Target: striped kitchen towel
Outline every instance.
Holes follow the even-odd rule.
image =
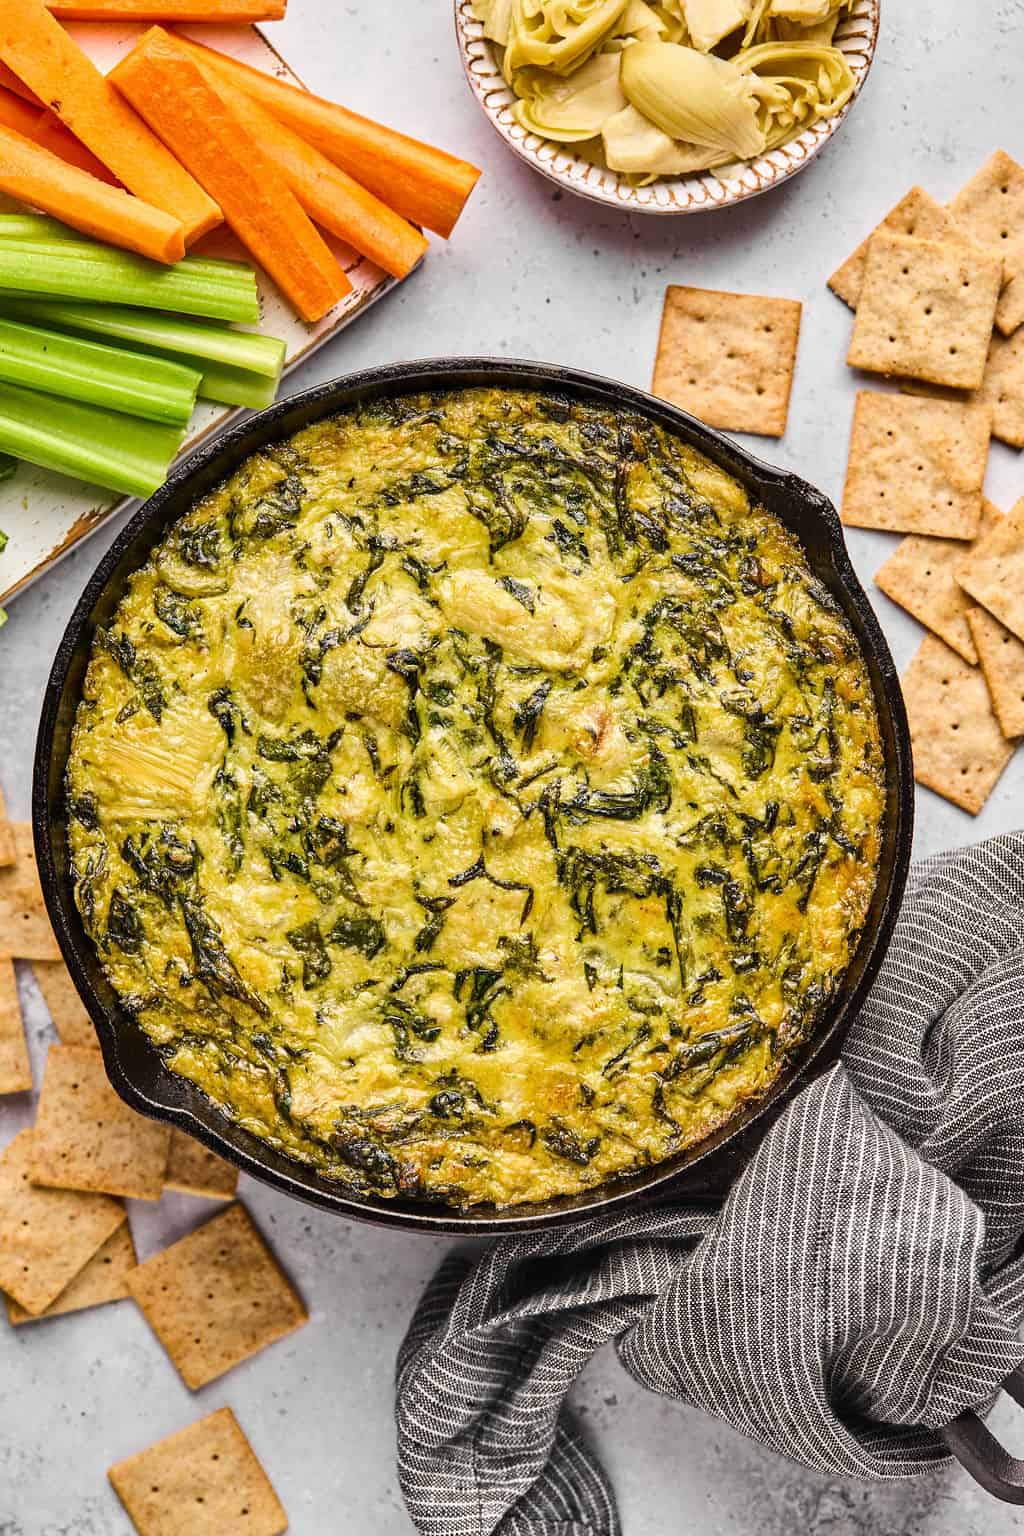
[[[916,868],[887,959],[846,1045],[843,1062],[802,1092],[768,1134],[721,1209],[681,1205],[587,1220],[565,1231],[501,1240],[472,1265],[455,1257],[443,1265],[418,1309],[398,1360],[397,1411],[400,1480],[412,1519],[423,1536],[616,1536],[619,1528],[612,1491],[598,1461],[573,1432],[563,1401],[594,1350],[614,1340],[624,1367],[643,1385],[720,1417],[768,1447],[833,1476],[889,1479],[913,1476],[945,1464],[949,1455],[935,1431],[966,1408],[985,1404],[1024,1355],[1018,1333],[1024,1311],[1024,844],[1023,832],[930,860]]]

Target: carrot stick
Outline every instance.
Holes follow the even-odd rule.
[[[433,147],[399,133],[183,37],[179,40],[194,56],[247,94],[406,219],[446,237],[450,234],[480,174],[476,167]]]
[[[28,138],[33,138],[43,115],[43,109],[30,105],[27,101],[0,86],[0,124]]]
[[[31,105],[26,100],[0,87],[0,124],[20,133],[64,160],[111,184],[115,181],[110,172],[73,135],[68,132],[54,115],[46,109]]]
[[[285,15],[287,0],[46,0],[47,8],[62,20],[109,20],[203,22],[216,22],[238,24],[282,19]]]
[[[7,65],[0,61],[0,84],[3,88],[13,92],[41,111],[43,105],[35,95],[18,77]]]
[[[258,263],[264,267],[304,320],[317,321],[349,291],[351,285],[277,168],[256,139],[252,139],[208,81],[196,61],[166,31],[154,26],[111,72],[110,79],[221,206],[227,222]]]
[[[285,178],[295,196],[311,219],[396,278],[405,277],[421,258],[428,244],[420,232],[243,92],[231,85],[227,80],[204,68],[203,73],[252,139],[257,141]]]
[[[182,225],[165,212],[151,206],[122,189],[112,187],[69,164],[13,130],[0,126],[0,191],[103,241],[120,246],[165,263],[173,263],[185,255]]]
[[[104,164],[62,124],[55,114],[45,109],[39,119],[35,130],[30,136],[38,144],[60,158],[108,184],[117,185],[117,180]]]
[[[0,58],[58,115],[63,123],[129,190],[154,207],[163,210],[184,228],[185,240],[191,242],[220,221],[220,209],[128,105],[46,9],[41,0],[2,0],[0,7]]]

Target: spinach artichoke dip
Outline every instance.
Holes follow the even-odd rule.
[[[798,542],[721,470],[647,418],[539,393],[482,388],[374,402],[321,422],[255,455],[176,525],[133,579],[108,629],[97,634],[75,726],[69,770],[69,830],[77,903],[113,987],[167,1062],[250,1132],[360,1194],[503,1206],[580,1192],[696,1144],[769,1086],[843,978],[874,890],[885,789],[878,725],[866,667],[846,620],[811,573]]]

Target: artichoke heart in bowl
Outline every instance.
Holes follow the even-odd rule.
[[[469,78],[486,111],[512,147],[545,172],[589,196],[664,212],[684,211],[753,195],[797,169],[828,139],[854,99],[871,63],[878,22],[877,0],[611,0],[456,0],[456,16]],[[718,195],[706,189],[715,181],[730,186]],[[638,195],[658,183],[657,192]]]

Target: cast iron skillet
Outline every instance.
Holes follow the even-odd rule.
[[[323,384],[256,414],[193,453],[140,509],[107,552],[82,595],[59,647],[44,698],[35,759],[33,818],[38,866],[50,916],[65,960],[97,1030],[108,1075],[120,1095],[136,1110],[179,1126],[243,1170],[289,1194],[348,1217],[424,1232],[488,1235],[563,1227],[593,1213],[679,1197],[718,1199],[730,1185],[775,1113],[838,1056],[843,1038],[879,967],[893,929],[909,866],[913,813],[913,785],[908,727],[894,664],[873,612],[849,562],[836,510],[821,493],[794,475],[772,468],[683,412],[647,394],[601,377],[551,365],[488,359],[450,359],[390,365]],[[172,523],[255,451],[349,405],[370,399],[479,385],[534,389],[642,413],[671,430],[737,479],[801,539],[811,567],[845,612],[866,658],[878,711],[887,770],[887,794],[878,882],[860,945],[838,995],[814,1032],[767,1094],[702,1144],[637,1175],[578,1196],[499,1213],[487,1210],[461,1212],[414,1201],[361,1199],[231,1123],[194,1085],[166,1070],[151,1042],[125,1012],[105,977],[75,908],[67,848],[64,782],[72,724],[96,627],[108,623],[132,573],[141,565]]]

